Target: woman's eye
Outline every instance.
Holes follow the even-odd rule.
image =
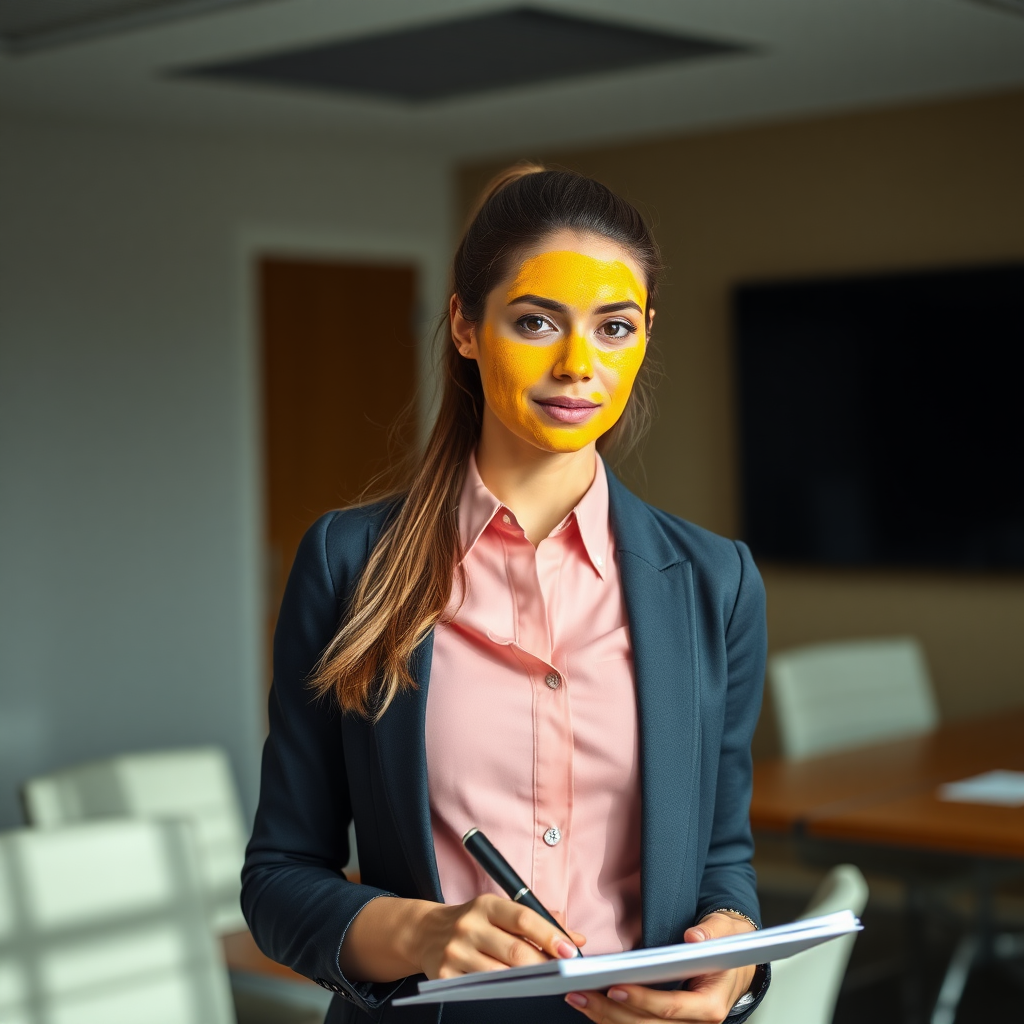
[[[547,329],[551,326],[546,318],[538,315],[528,315],[519,319],[517,323],[520,327],[529,333],[539,333]]]
[[[602,326],[601,330],[605,337],[618,340],[624,339],[630,334],[635,332],[636,328],[633,324],[626,321],[612,321]]]

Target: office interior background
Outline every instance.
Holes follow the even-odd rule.
[[[122,752],[213,745],[227,750],[246,817],[255,810],[269,671],[267,634],[302,520],[356,496],[388,452],[388,423],[407,396],[417,400],[405,437],[423,436],[433,408],[433,330],[446,301],[448,261],[471,201],[495,170],[526,157],[592,174],[633,201],[651,219],[668,263],[654,333],[663,371],[656,418],[643,454],[620,468],[625,479],[650,502],[726,536],[743,536],[739,402],[732,311],[733,290],[743,283],[1022,263],[1024,251],[1024,4],[967,0],[565,0],[531,3],[525,29],[500,21],[521,5],[476,0],[271,0],[227,3],[6,2],[0,21],[0,523],[0,829],[24,823],[18,788],[28,778]],[[952,724],[1024,705],[1024,575],[1016,569],[803,565],[765,559],[770,651],[861,637],[916,636],[927,659],[941,720]],[[663,40],[632,63],[601,37],[531,46],[546,13]],[[332,82],[328,57],[303,52],[338,44],[345,68],[353,45],[398,34],[420,67],[360,67]],[[820,873],[780,843],[759,847],[763,880],[799,906]],[[494,46],[501,59],[472,61],[425,97],[414,91],[460,31]],[[288,492],[303,428],[327,438],[314,483],[277,508],[270,478]],[[769,695],[755,739],[755,758],[778,757],[781,744]],[[313,343],[329,372],[287,361],[292,330]],[[998,890],[1000,912],[1024,922],[1024,890],[1010,881]],[[294,312],[305,294],[326,295],[320,322]],[[979,351],[967,336],[950,357],[968,367]],[[375,331],[389,314],[394,347],[382,353]],[[271,394],[264,371],[273,357],[286,384]],[[952,459],[942,472],[954,493],[965,469]],[[899,903],[899,883],[880,883],[878,899]],[[335,265],[351,284],[309,278]],[[280,313],[281,349],[267,349]]]

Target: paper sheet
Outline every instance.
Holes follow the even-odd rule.
[[[1011,807],[1024,807],[1024,771],[994,770],[961,780],[939,786],[938,798],[945,801],[978,803]]]
[[[464,975],[458,978],[430,980],[419,983],[419,994],[393,1001],[395,1006],[445,1002],[455,1002],[566,994],[571,991],[604,989],[616,983],[650,984],[681,980],[716,971],[782,959],[823,942],[862,929],[859,921],[849,910],[835,914],[805,919],[785,925],[706,941],[565,960],[552,960],[539,965]]]

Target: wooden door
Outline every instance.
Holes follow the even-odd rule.
[[[374,476],[388,465],[390,433],[392,451],[414,441],[415,416],[410,414],[393,430],[402,412],[411,409],[416,383],[415,270],[411,267],[274,258],[265,258],[259,264],[260,321],[262,354],[263,440],[268,588],[268,652],[285,584],[301,537],[318,515],[356,500]]]

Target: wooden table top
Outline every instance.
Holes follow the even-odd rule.
[[[755,763],[751,821],[754,829],[790,832],[798,830],[819,837],[888,845],[910,846],[979,855],[1024,858],[1024,809],[940,801],[936,794],[938,785],[996,768],[1024,770],[1024,711],[1024,707],[976,720],[944,725],[930,733],[795,762],[776,760]]]
[[[928,850],[993,858],[1005,857],[1024,860],[1024,807],[1011,807],[943,801],[937,798],[935,786],[921,792],[865,804],[837,812],[814,817],[807,824],[807,833],[815,837],[890,846],[911,847]]]
[[[229,970],[272,977],[299,984],[316,987],[315,983],[267,957],[258,949],[250,932],[247,930],[222,936],[222,944],[225,955],[225,960]]]
[[[223,935],[221,941],[227,967],[232,971],[261,975],[304,985],[317,987],[314,982],[269,958],[260,951],[249,930]],[[359,882],[359,873],[347,869],[346,874],[351,881]]]

